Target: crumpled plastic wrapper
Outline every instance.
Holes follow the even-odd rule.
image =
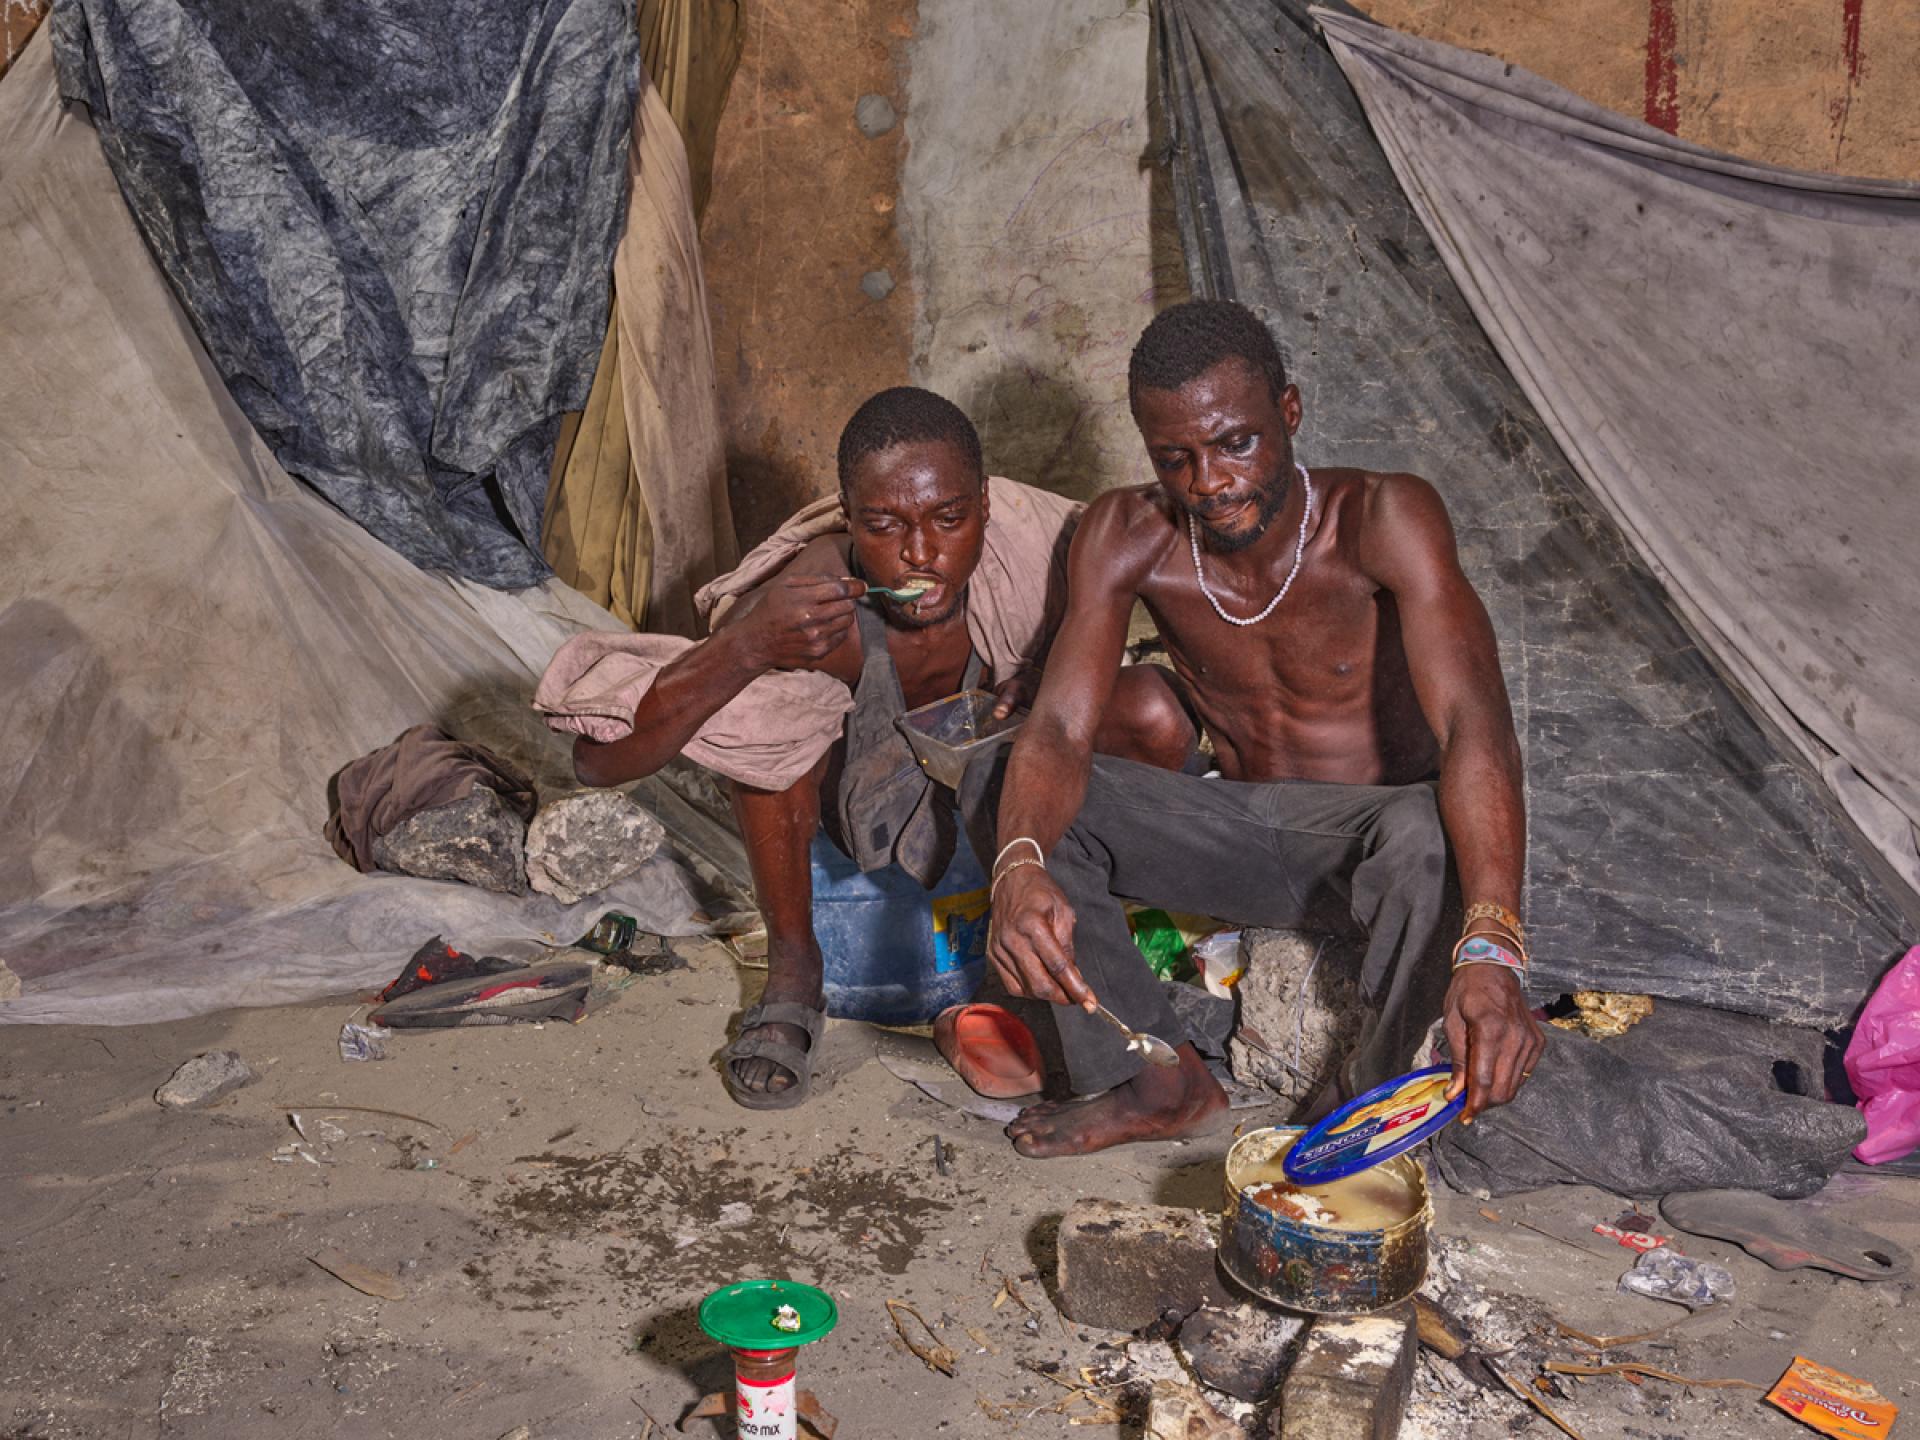
[[[1647,1252],[1619,1281],[1621,1291],[1680,1304],[1691,1310],[1733,1300],[1737,1291],[1733,1275],[1722,1266],[1682,1255],[1664,1247]]]
[[[383,1060],[388,1058],[387,1042],[394,1036],[392,1029],[376,1025],[363,1024],[349,1021],[343,1025],[338,1039],[342,1061],[354,1062]]]

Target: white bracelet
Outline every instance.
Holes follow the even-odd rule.
[[[994,875],[989,888],[989,904],[991,904],[1001,882],[1012,870],[1028,866],[1038,866],[1044,870],[1044,860],[1022,858],[1013,861]]]
[[[1038,842],[1031,837],[1021,836],[1003,846],[996,857],[990,869],[990,873],[997,871],[1001,863],[1015,846],[1024,843],[1032,846],[1044,865],[1045,854]]]

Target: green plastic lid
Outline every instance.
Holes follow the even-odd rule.
[[[825,1336],[835,1327],[838,1318],[836,1302],[822,1290],[799,1282],[765,1279],[744,1281],[718,1289],[703,1300],[699,1308],[699,1323],[707,1335],[732,1348],[762,1351],[778,1350],[810,1343]],[[782,1306],[790,1307],[800,1318],[797,1330],[777,1327],[774,1321]]]

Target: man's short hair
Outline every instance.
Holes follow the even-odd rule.
[[[1239,359],[1265,377],[1276,402],[1287,384],[1284,361],[1271,332],[1251,310],[1236,301],[1195,298],[1161,311],[1147,326],[1132,352],[1129,367],[1129,402],[1135,405],[1141,390],[1176,391],[1226,359]]]
[[[951,444],[962,454],[977,479],[984,483],[984,464],[978,433],[966,414],[950,401],[930,391],[916,387],[895,387],[880,392],[863,403],[848,421],[838,442],[837,469],[842,490],[850,488],[853,473],[861,460],[900,444],[939,441]]]

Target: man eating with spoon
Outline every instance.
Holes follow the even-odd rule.
[[[1129,934],[1121,897],[1254,925],[1294,928],[1311,918],[1315,902],[1337,896],[1369,937],[1359,981],[1371,1013],[1357,1046],[1315,1108],[1321,1111],[1405,1069],[1446,979],[1442,1012],[1465,1118],[1513,1098],[1544,1046],[1523,994],[1527,950],[1519,910],[1525,831],[1520,756],[1491,624],[1458,559],[1444,502],[1420,477],[1331,467],[1309,472],[1293,451],[1303,409],[1270,333],[1248,309],[1203,299],[1161,313],[1131,356],[1129,398],[1158,483],[1108,493],[1090,506],[1071,545],[1068,610],[1029,720],[1009,752],[969,769],[962,797],[980,854],[997,854],[990,962],[1010,993],[1051,1002],[1075,1100],[1030,1106],[1008,1129],[1027,1156],[1086,1153],[1129,1141],[1177,1138],[1211,1126],[1228,1105]],[[1134,602],[1145,602],[1212,745],[1219,774],[1202,777],[1096,755],[1092,741],[1118,682]],[[1451,851],[1465,901],[1465,929],[1451,957],[1434,953]],[[1131,1030],[1173,1045],[1177,1064],[1154,1065]]]
[[[954,404],[924,389],[898,386],[869,398],[848,421],[838,444],[839,493],[806,509],[695,599],[712,632],[699,642],[664,635],[592,634],[571,638],[554,657],[533,701],[553,727],[575,733],[575,772],[586,785],[616,785],[644,778],[681,754],[727,777],[768,936],[767,986],[720,1059],[728,1093],[748,1109],[790,1108],[808,1097],[823,1022],[823,958],[813,928],[809,847],[821,829],[867,872],[894,864],[932,888],[955,852],[954,801],[922,774],[896,722],[906,711],[978,685],[995,690],[1004,714],[1030,699],[1064,598],[1058,557],[1081,506],[1048,492],[985,474],[977,431]],[[1093,737],[1101,748],[1153,763],[1181,763],[1196,734],[1164,671],[1136,666]]]

